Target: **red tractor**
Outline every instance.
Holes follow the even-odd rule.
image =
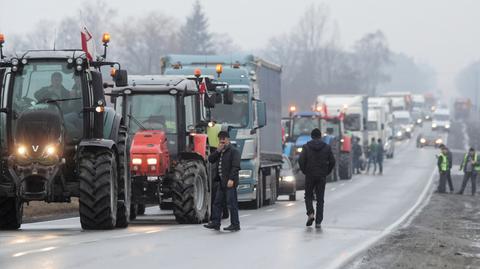
[[[210,166],[206,158],[209,151],[206,132],[209,122],[210,108],[214,107],[216,103],[221,102],[228,104],[232,104],[232,95],[226,84],[214,83],[210,78],[197,76],[192,78],[163,76],[142,76],[131,78],[131,86],[112,92],[112,100],[117,108],[126,117],[131,139],[129,150],[130,154],[130,164],[132,184],[132,206],[131,211],[143,215],[146,204],[159,204],[161,209],[172,209],[178,223],[200,223],[208,220],[211,212],[211,202],[212,178]],[[131,214],[131,219],[137,218],[135,214]]]

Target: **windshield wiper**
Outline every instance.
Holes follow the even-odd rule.
[[[129,114],[127,115],[131,118],[129,119],[132,119],[134,123],[140,127],[140,129],[145,130],[147,129],[143,126],[141,122],[136,119],[133,115]]]
[[[80,100],[82,98],[78,97],[76,98],[72,98],[56,99],[43,99],[36,104],[47,103],[54,103],[66,101],[76,100]]]

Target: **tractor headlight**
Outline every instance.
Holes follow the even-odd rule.
[[[27,153],[27,148],[25,146],[21,145],[19,147],[18,145],[17,151],[18,155],[23,156],[25,156]]]
[[[450,124],[446,124],[445,127],[447,129],[451,128],[450,127]]]
[[[14,66],[18,66],[19,62],[20,61],[16,58],[14,58],[11,60],[11,64]]]
[[[158,162],[157,158],[148,158],[147,160],[147,164],[150,165],[156,165]]]
[[[436,140],[435,143],[438,144],[442,144],[443,142],[444,141],[440,138]]]
[[[301,148],[297,148],[296,151],[297,153],[301,153],[303,149],[304,148],[299,147]]]
[[[56,149],[55,146],[51,145],[49,145],[45,148],[45,152],[47,156],[51,156],[55,154],[56,153]]]
[[[413,130],[409,127],[407,127],[406,130],[406,132],[411,132]]]
[[[432,123],[432,128],[436,128],[437,127],[437,123]]]
[[[422,121],[421,119],[417,119],[417,123],[419,124],[423,122]]]
[[[287,182],[293,182],[295,179],[295,177],[290,175],[291,176],[288,176],[282,177],[282,181]]]
[[[239,173],[239,178],[252,178],[253,172],[252,170],[240,170]]]
[[[397,137],[401,137],[403,135],[402,131],[399,131],[396,133]]]
[[[141,165],[142,163],[142,159],[138,158],[133,158],[132,160],[132,164],[135,165]]]
[[[420,141],[423,145],[424,144],[426,143],[426,139],[425,138],[421,138]]]

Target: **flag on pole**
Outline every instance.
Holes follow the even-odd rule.
[[[82,49],[86,54],[88,60],[93,61],[95,56],[95,49],[93,39],[93,37],[86,27],[87,26],[84,26],[81,31],[81,41]]]
[[[199,93],[201,94],[205,94],[207,90],[207,88],[205,78],[203,78],[203,79],[199,86]]]

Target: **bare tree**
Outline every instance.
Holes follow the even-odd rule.
[[[382,31],[379,30],[373,33],[369,33],[356,42],[355,47],[356,61],[357,69],[360,73],[360,77],[364,92],[373,96],[376,95],[377,86],[381,83],[387,82],[389,79],[388,75],[384,73],[384,66],[391,63],[390,58],[391,53],[388,46],[386,38]]]

